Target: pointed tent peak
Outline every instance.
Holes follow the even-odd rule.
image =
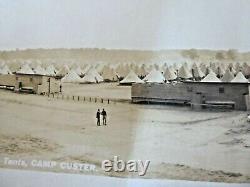
[[[83,69],[83,74],[85,74],[92,68],[91,65],[87,64]]]
[[[168,67],[168,68],[176,74],[177,73],[174,67],[172,65]]]
[[[61,80],[61,82],[68,83],[77,83],[81,82],[81,79],[78,75],[74,70],[70,70],[69,73],[64,76]]]
[[[82,78],[81,83],[98,83],[98,81],[94,75],[90,73],[88,73]]]
[[[10,63],[8,67],[9,67],[9,68],[12,72],[16,72],[21,69],[20,64],[16,62],[11,62],[13,63]]]
[[[230,68],[230,69],[233,75],[236,75],[236,69],[235,71],[234,67]]]
[[[39,65],[38,65],[34,68],[33,72],[34,70],[34,74],[41,75],[46,75],[47,73],[44,68],[43,68]]]
[[[158,70],[154,69],[152,69],[150,73],[143,79],[145,82],[156,83],[161,83],[165,82],[165,78],[162,73]]]
[[[143,81],[137,76],[133,70],[130,70],[130,71],[126,77],[121,81],[120,80],[120,84],[125,84],[140,83],[144,83],[144,81]]]
[[[1,68],[0,69],[0,74],[6,75],[7,74],[12,74],[12,73],[7,65],[5,65]]]
[[[234,79],[234,75],[233,74],[230,70],[229,68],[228,68],[225,73],[221,79],[222,82],[230,82]]]
[[[124,77],[129,73],[130,69],[127,63],[125,66],[124,64],[122,64],[116,68],[116,72],[118,73],[119,77]]]
[[[93,76],[97,83],[98,82],[103,82],[103,78],[97,71],[94,67],[93,67],[88,70],[88,71],[83,78],[86,80],[86,78],[84,78],[84,77],[88,76],[87,77],[93,80]]]
[[[164,75],[165,79],[169,81],[177,79],[177,75],[175,73],[174,69],[169,67],[167,67],[165,72]]]
[[[236,64],[235,69],[237,73],[243,70],[243,68],[240,64]]]
[[[69,69],[68,65],[64,64],[61,68],[57,73],[58,76],[65,76],[68,72],[69,74],[70,69]]]
[[[158,64],[156,63],[155,62],[154,67],[157,71],[158,70],[160,69]]]
[[[242,64],[243,68],[247,68],[249,65],[245,62]]]
[[[166,63],[165,63],[161,65],[159,69],[159,71],[163,72],[164,73],[166,71],[167,67],[168,67]]]
[[[166,62],[164,63],[163,64],[161,67],[162,70],[166,70],[166,69],[168,66]]]
[[[100,63],[98,64],[97,64],[95,68],[98,73],[101,73],[103,69],[103,67],[106,65],[104,63]]]
[[[202,78],[206,76],[205,75],[199,66],[194,66],[193,71],[194,77],[198,78]]]
[[[83,71],[80,66],[76,66],[78,67],[75,67],[75,69],[73,69],[79,76],[83,75]]]
[[[143,77],[147,75],[146,67],[145,66],[141,66],[138,70],[138,75]]]
[[[186,67],[184,64],[183,67],[182,65],[178,72],[178,77],[185,79],[188,79],[193,77],[191,73]]]
[[[225,70],[222,65],[218,65],[218,67],[217,67],[215,72],[216,72],[217,75],[222,76],[225,74]]]
[[[215,72],[217,71],[217,66],[215,62],[214,62],[210,64],[210,69],[214,70],[212,71]]]
[[[243,74],[246,76],[249,76],[250,74],[250,66],[247,66],[245,67],[244,68]]]
[[[249,82],[248,79],[247,80],[241,71],[239,72],[238,72],[236,76],[231,82],[245,83],[248,83]]]
[[[210,72],[205,78],[200,81],[203,82],[220,82],[222,81],[218,78],[217,78],[215,73],[214,72]]]
[[[173,67],[175,70],[176,71],[180,69],[181,65],[176,63],[175,63],[174,62]]]
[[[32,70],[28,64],[24,64],[18,72],[17,70],[17,73],[22,74],[34,74],[33,70]]]
[[[52,64],[48,66],[47,66],[45,70],[46,70],[46,74],[48,75],[55,76],[56,74],[56,70],[53,64]]]
[[[231,62],[230,62],[227,67],[231,69],[232,68],[234,68],[234,64]]]
[[[117,81],[118,80],[117,75],[117,74],[114,69],[107,66],[105,67],[104,67],[102,72],[102,76],[104,80],[113,81]]]
[[[189,66],[187,62],[185,62],[184,61],[183,66],[185,66],[185,68],[189,69]]]
[[[192,65],[192,69],[199,67],[195,61]]]

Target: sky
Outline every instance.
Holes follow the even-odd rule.
[[[192,48],[203,49],[237,49],[240,51],[250,51],[250,0],[0,0],[0,50],[20,49],[31,48],[92,48],[157,50],[164,49],[188,49]]]

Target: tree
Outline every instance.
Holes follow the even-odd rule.
[[[227,52],[227,58],[233,60],[237,60],[239,56],[239,54],[237,50],[235,49],[229,49]]]
[[[199,54],[197,50],[195,49],[188,49],[190,50],[185,50],[181,52],[181,53],[183,57],[193,59],[191,60],[198,59],[199,58]]]
[[[218,60],[222,60],[226,59],[226,56],[224,52],[222,51],[218,52],[217,52],[215,56],[216,59]]]

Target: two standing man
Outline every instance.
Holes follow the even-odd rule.
[[[100,126],[100,118],[101,114],[102,116],[103,125],[107,125],[106,121],[107,119],[107,112],[103,109],[101,113],[99,109],[98,110],[96,114],[97,122],[97,126]]]

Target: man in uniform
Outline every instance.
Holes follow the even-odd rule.
[[[103,109],[101,115],[102,115],[103,125],[106,125],[106,121],[107,115],[106,111]]]
[[[96,114],[97,122],[97,126],[100,126],[100,111],[99,108]]]

